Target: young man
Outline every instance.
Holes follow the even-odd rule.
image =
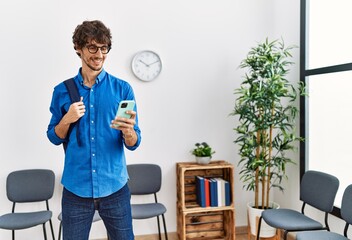
[[[130,150],[134,150],[139,146],[141,139],[136,110],[127,112],[132,118],[114,118],[119,104],[122,100],[134,100],[133,90],[128,83],[109,74],[103,69],[103,65],[111,48],[111,32],[101,21],[85,21],[76,27],[73,36],[74,49],[81,60],[82,66],[73,80],[78,88],[81,100],[75,103],[71,102],[68,91],[65,85],[61,83],[54,88],[50,110],[52,115],[47,132],[48,139],[55,145],[67,143],[62,181],[64,187],[62,199],[62,216],[63,240],[87,240],[95,210],[98,210],[108,232],[110,240],[129,240],[134,239],[132,225],[130,198],[130,193],[127,185],[128,177],[124,152],[124,147]],[[74,126],[69,132],[70,124]]]

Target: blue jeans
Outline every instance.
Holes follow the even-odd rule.
[[[130,199],[131,196],[127,184],[123,188],[109,196],[100,198],[83,198],[76,195],[64,188],[62,199],[62,218],[63,240],[88,240],[93,217],[96,209],[98,210],[106,228],[109,236],[109,240],[133,240],[134,238],[132,223]]]

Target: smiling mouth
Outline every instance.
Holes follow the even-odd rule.
[[[102,59],[101,58],[97,59],[98,58],[94,59],[93,58],[93,62],[96,64],[98,64],[102,63]]]

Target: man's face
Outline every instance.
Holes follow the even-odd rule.
[[[100,72],[102,69],[106,58],[109,51],[109,47],[105,44],[99,44],[93,40],[81,49],[77,50],[81,57],[82,61],[82,67],[87,67],[92,70]]]

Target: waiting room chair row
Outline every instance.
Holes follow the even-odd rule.
[[[346,221],[344,236],[339,234],[330,232],[328,221],[328,215],[332,212],[337,191],[339,187],[339,181],[335,176],[322,172],[310,170],[304,173],[300,186],[300,200],[303,201],[301,211],[297,211],[292,209],[270,209],[263,211],[259,220],[256,239],[259,240],[260,236],[261,224],[263,220],[271,227],[284,230],[284,240],[286,240],[289,232],[298,232],[296,240],[348,240],[347,235],[347,230],[349,225],[352,224],[352,184],[345,189],[342,202],[341,211],[342,218]],[[304,212],[306,204],[314,208],[319,210],[324,213],[324,224],[309,217]]]
[[[0,228],[12,231],[12,240],[15,240],[15,230],[27,229],[35,226],[42,225],[43,231],[44,239],[47,240],[46,223],[49,221],[52,239],[55,240],[55,236],[52,221],[52,212],[49,207],[49,200],[53,195],[55,183],[55,175],[52,170],[44,169],[28,169],[11,172],[7,177],[6,184],[6,192],[8,198],[13,204],[11,213],[0,216]],[[166,240],[168,239],[165,219],[164,215],[167,209],[163,204],[157,202],[157,192],[161,190],[162,174],[160,166],[153,164],[131,164],[127,166],[130,179],[128,183],[130,189],[131,195],[154,195],[154,202],[142,204],[132,204],[132,219],[146,219],[156,217],[158,226],[159,236],[161,240],[160,222],[158,217],[161,216],[163,221],[164,231]],[[46,204],[46,209],[42,211],[28,212],[15,212],[16,203],[25,203],[42,202],[43,200]],[[93,217],[93,222],[101,220],[97,211]],[[58,239],[60,240],[61,236],[61,212],[58,217],[60,221],[59,234]]]

